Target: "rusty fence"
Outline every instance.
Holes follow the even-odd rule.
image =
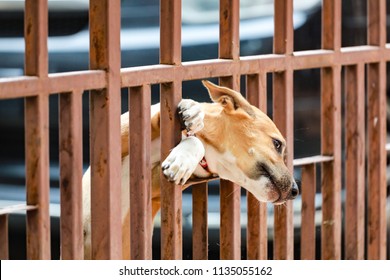
[[[132,149],[130,169],[131,179],[131,258],[150,259],[152,248],[150,229],[150,148],[150,121],[151,84],[161,84],[161,151],[163,159],[180,138],[179,122],[172,114],[181,98],[182,81],[219,77],[220,84],[239,90],[241,75],[246,77],[247,98],[265,111],[266,103],[267,74],[273,73],[273,119],[287,139],[289,152],[287,161],[290,169],[302,168],[302,194],[301,259],[315,259],[315,216],[316,166],[321,166],[322,213],[321,240],[321,259],[386,259],[386,64],[390,59],[390,45],[386,43],[386,0],[368,0],[368,46],[341,47],[341,0],[322,0],[322,49],[293,52],[293,0],[274,0],[274,54],[240,57],[239,42],[239,0],[220,0],[220,30],[219,59],[185,62],[181,62],[181,0],[160,0],[160,65],[155,65],[120,69],[120,1],[90,0],[90,70],[86,71],[52,74],[48,73],[47,29],[48,25],[47,0],[25,0],[25,76],[0,79],[0,99],[25,98],[26,185],[27,189],[26,204],[0,209],[0,259],[8,259],[8,214],[25,209],[27,217],[27,258],[32,259],[51,259],[50,253],[48,101],[50,94],[59,94],[60,132],[61,242],[61,255],[63,259],[83,259],[83,237],[81,210],[82,144],[82,129],[81,116],[83,91],[90,90],[90,132],[92,184],[92,254],[94,259],[122,259],[120,200],[120,167],[121,163],[120,138],[121,88],[129,88],[131,135],[129,142]],[[321,68],[321,155],[300,159],[293,158],[293,75],[295,70]],[[162,187],[161,232],[162,259],[182,259],[182,234],[181,189],[161,178]],[[240,192],[234,190],[240,187],[221,179],[220,259],[241,259]],[[267,207],[248,193],[247,259],[267,259]],[[207,182],[193,186],[193,259],[208,259],[207,218]],[[273,259],[293,259],[293,216],[292,203],[288,202],[286,207],[275,207]],[[341,194],[343,173],[346,181],[346,195],[344,218],[344,241],[342,247],[342,201]],[[342,124],[342,88],[341,77],[343,67],[345,82],[345,122]],[[342,169],[342,127],[344,123],[346,148],[345,170]]]

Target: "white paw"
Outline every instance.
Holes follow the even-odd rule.
[[[195,137],[189,137],[182,140],[179,145],[174,148],[169,155],[162,164],[162,171],[164,175],[169,181],[173,182],[177,185],[184,185],[186,181],[190,178],[200,161],[204,155],[204,148],[200,140]]]
[[[188,99],[184,99],[179,103],[178,107],[178,111],[186,130],[191,133],[195,133],[203,129],[204,125],[204,113],[202,110],[201,106],[198,102]]]

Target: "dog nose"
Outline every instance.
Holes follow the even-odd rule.
[[[294,181],[292,185],[292,188],[290,194],[290,199],[294,199],[298,196],[299,192],[299,189],[295,181]]]

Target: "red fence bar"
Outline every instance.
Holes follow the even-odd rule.
[[[26,168],[27,205],[37,205],[38,209],[27,212],[27,259],[50,259],[50,227],[49,204],[49,166],[48,105],[48,93],[43,91],[37,96],[25,98],[25,124]],[[42,79],[47,76],[48,72],[47,39],[48,29],[47,31],[48,16],[47,0],[26,0],[25,5],[25,74],[29,76],[37,76]]]
[[[8,260],[9,258],[9,252],[8,229],[8,215],[6,214],[4,215],[0,215],[0,260]]]
[[[89,90],[95,88],[102,88],[106,86],[105,73],[104,71],[77,71],[71,72],[49,74],[47,79],[40,79],[37,77],[26,76],[20,77],[4,78],[0,78],[1,87],[0,98],[3,99],[8,99],[35,96],[43,91],[47,91],[51,94],[56,94],[60,92],[67,92],[76,88],[81,90]]]
[[[240,187],[226,180],[221,180],[220,185],[220,203],[221,211],[220,240],[220,258],[224,260],[229,259],[241,259],[241,247],[240,204]],[[220,0],[220,28],[219,51],[219,58],[229,59],[234,61],[239,59],[239,0]],[[235,90],[239,91],[239,76],[235,75],[235,70],[233,69],[229,76],[220,78],[220,85],[229,87]]]
[[[226,260],[241,259],[241,234],[240,213],[241,187],[229,181],[221,179],[220,182],[220,259]],[[239,77],[235,76],[231,77],[223,77],[219,79],[220,86],[225,86],[233,89],[239,91]]]
[[[247,215],[248,219],[247,230],[247,258],[252,260],[267,259],[268,246],[267,221],[267,204],[258,201],[249,191],[247,194]],[[261,74],[249,75],[246,78],[247,99],[252,105],[256,106],[266,113],[267,111],[267,73],[259,73]]]
[[[181,204],[182,196],[182,192],[181,187],[167,181],[161,172],[161,219],[162,223],[161,230],[161,249],[162,259],[182,259],[182,208]],[[176,113],[177,106],[181,99],[181,93],[182,83],[181,76],[175,74],[171,77],[170,82],[161,84],[160,92],[161,112],[160,126],[161,142],[161,160],[163,161],[168,155],[171,149],[180,142],[181,137],[180,130],[180,125]],[[160,64],[181,65],[181,0],[168,0],[166,1],[160,1]]]
[[[239,1],[235,0],[220,0],[220,28],[219,32],[220,36],[219,43],[219,58],[230,59],[238,59],[240,54],[239,43],[239,9],[240,5]]]
[[[302,167],[302,197],[301,230],[301,237],[300,241],[301,251],[301,260],[314,260],[316,257],[315,253],[316,249],[315,214],[315,204],[316,182],[316,166],[313,162],[313,164],[309,164]]]
[[[281,132],[286,138],[288,151],[287,158],[287,164],[290,170],[294,169],[292,165],[293,157],[293,95],[293,90],[292,85],[293,81],[292,70],[280,73],[274,73],[273,78],[273,99],[273,107],[274,105],[273,118],[275,123]],[[274,223],[274,259],[293,259],[293,220],[292,201],[288,201],[282,206],[275,206]]]
[[[37,97],[30,97],[25,99],[25,121],[26,125],[25,129],[26,153],[26,171],[27,205],[37,205],[38,209],[27,212],[27,255],[28,259],[50,259],[50,227],[49,204],[49,164],[48,113],[48,96],[43,94]]]
[[[221,179],[220,182],[220,259],[225,260],[241,259],[241,236],[240,213],[240,205],[241,195],[240,193],[241,187],[229,181]],[[228,87],[233,89],[239,91],[239,77],[235,76],[231,77],[223,77],[219,79],[220,85]]]
[[[322,112],[321,127],[322,132],[321,141],[321,146],[322,154],[326,156],[331,156],[335,159],[330,162],[326,162],[322,163],[322,170],[321,174],[323,202],[321,246],[322,259],[340,259],[341,255],[341,161],[341,104],[340,83],[341,67],[336,66],[332,68],[323,68],[321,71],[321,108]]]
[[[48,26],[48,9],[47,0],[26,0],[25,3],[24,29],[25,45],[25,76],[35,76],[42,78],[48,75],[48,50],[47,46]]]
[[[182,191],[181,187],[167,181],[165,177],[161,175],[161,233],[161,241],[162,259],[182,259]],[[180,142],[180,125],[176,116],[176,109],[181,97],[181,83],[175,82],[173,83],[166,83],[161,85],[161,117],[160,121],[161,147],[161,160],[165,159],[168,155],[170,150]]]
[[[293,119],[294,115],[293,102],[293,71],[286,68],[286,71],[275,73],[273,75],[273,120],[286,139],[287,143],[287,165],[292,172],[293,150]],[[288,201],[285,206],[275,206],[274,225],[274,259],[293,259],[293,219],[292,202]],[[293,11],[293,1],[289,0],[276,0],[274,3],[275,16],[274,21],[275,28],[274,41],[274,54],[282,54],[291,55],[293,51],[293,21],[292,17]]]
[[[120,115],[121,111],[120,102],[120,1],[96,0],[90,0],[90,68],[94,70],[102,69],[107,71],[107,85],[105,89],[90,91],[90,138],[91,160],[91,220],[92,242],[92,259],[122,259],[121,240],[121,204],[117,202],[121,200],[121,158]]]
[[[131,131],[129,139],[130,169],[130,215],[131,259],[139,259],[143,260],[152,258],[152,222],[151,199],[151,152],[150,148],[151,130],[150,120],[151,116],[150,108],[151,100],[151,93],[149,84],[142,87],[130,88],[129,99],[130,126],[129,130]],[[128,248],[123,248],[123,250],[128,250]]]
[[[241,255],[241,244],[240,237],[241,239],[240,216],[240,187],[233,183],[229,181],[223,180],[221,178],[220,185],[220,210],[221,214],[220,237],[220,259],[227,260],[240,259]]]
[[[322,190],[323,208],[321,245],[322,259],[340,259],[341,255],[341,154],[341,81],[340,77],[341,73],[341,68],[339,64],[334,66],[321,69],[321,154],[325,156],[331,156],[335,159],[331,162],[326,162],[322,163]],[[322,48],[335,51],[336,53],[340,51],[341,43],[341,1],[335,0],[323,0],[322,23]]]
[[[238,70],[242,75],[257,74],[260,68],[262,72],[279,72],[287,69],[296,70],[301,70],[305,69],[331,67],[337,62],[341,65],[352,65],[360,63],[367,63],[378,62],[382,60],[390,61],[390,44],[388,44],[384,50],[374,46],[361,46],[347,47],[340,49],[340,53],[324,49],[320,50],[296,51],[293,56],[286,56],[279,54],[271,54],[240,57],[240,60],[214,59],[184,62],[179,66],[172,67],[165,65],[156,65],[127,68],[122,69],[122,82],[123,86],[137,86],[146,83],[161,83],[171,81],[174,72],[183,74],[183,80],[193,80],[217,77],[229,76]]]
[[[83,247],[82,203],[82,174],[83,170],[82,165],[82,145],[83,141],[82,136],[82,91],[74,91],[76,92],[62,93],[59,97],[59,145],[60,167],[60,179],[61,217],[60,221],[61,225],[61,258],[65,260],[70,259],[83,259],[84,254]]]
[[[345,67],[345,88],[346,120],[345,124],[346,130],[345,134],[346,152],[346,192],[345,223],[345,259],[364,259],[364,240],[365,190],[365,102],[364,76],[365,72],[363,64]]]
[[[386,65],[385,60],[378,63],[368,64],[367,71],[368,110],[367,115],[368,143],[368,224],[368,250],[367,259],[386,259],[386,155],[385,147],[386,143]],[[374,0],[368,2],[368,44],[385,48],[386,40],[386,0]]]
[[[192,194],[193,200],[193,207],[192,205],[193,213],[193,218],[192,222],[193,228],[193,236],[192,240],[193,244],[193,260],[208,260],[208,197],[208,186],[207,181],[193,186]]]

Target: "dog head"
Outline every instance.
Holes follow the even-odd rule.
[[[288,200],[294,199],[298,195],[299,191],[294,179],[286,165],[286,141],[272,120],[258,108],[249,104],[241,94],[228,88],[219,86],[207,81],[203,81],[214,103],[208,107],[205,117],[206,126],[202,131],[202,137],[206,143],[211,145],[218,153],[217,159],[213,159],[212,165],[219,176],[240,185],[249,191],[260,201],[281,204]]]

